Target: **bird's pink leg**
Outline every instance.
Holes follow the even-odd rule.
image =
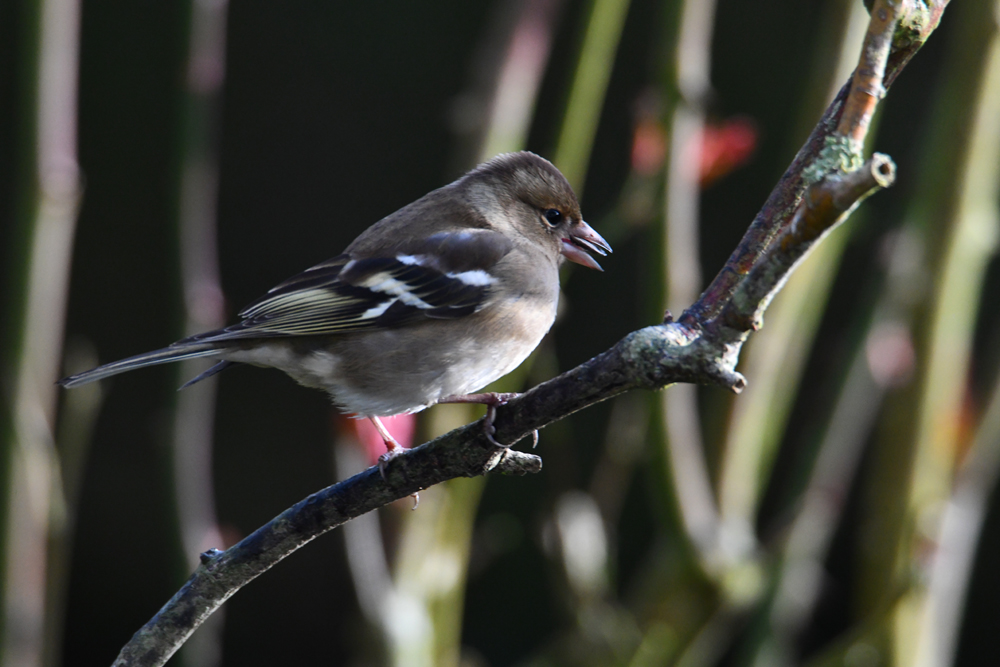
[[[386,475],[386,466],[389,460],[403,452],[405,448],[401,446],[389,432],[385,426],[377,416],[371,416],[369,418],[386,445],[387,451],[379,457],[378,463],[379,470],[384,482],[388,482]],[[414,505],[412,509],[416,509],[419,504],[419,493],[415,493],[411,495],[414,499]]]
[[[484,431],[487,438],[494,446],[507,449],[512,445],[505,445],[495,440],[493,436],[495,432],[494,422],[496,414],[496,408],[521,395],[515,392],[500,393],[496,392],[485,392],[473,394],[448,396],[439,400],[438,403],[457,403],[482,404],[487,406],[487,412],[484,424]],[[534,430],[532,434],[533,440],[533,448],[537,446],[539,437],[538,431]]]
[[[387,451],[384,456],[392,457],[398,454],[404,449],[393,437],[381,421],[376,415],[369,418],[386,445]]]

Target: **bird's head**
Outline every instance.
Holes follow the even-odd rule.
[[[473,171],[470,175],[490,184],[491,189],[507,211],[508,216],[521,233],[558,250],[559,254],[571,261],[596,270],[603,270],[592,256],[591,252],[604,256],[613,251],[610,246],[590,225],[583,220],[579,204],[570,184],[557,168],[548,161],[530,152],[519,152],[499,155]]]

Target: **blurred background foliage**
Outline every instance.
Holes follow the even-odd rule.
[[[498,152],[527,148],[553,159],[580,192],[585,216],[616,247],[602,274],[567,269],[561,318],[541,349],[504,387],[523,388],[586,360],[629,332],[688,306],[726,258],[855,62],[867,17],[861,1],[521,0],[350,3],[296,2],[11,0],[0,4],[0,218],[2,319],[0,663],[5,666],[105,665],[186,578],[202,549],[229,545],[304,496],[370,463],[352,423],[336,416],[324,397],[275,372],[238,368],[178,394],[175,389],[200,367],[156,367],[73,392],[57,393],[52,381],[68,372],[162,346],[190,331],[217,326],[275,283],[338,252],[366,226]],[[869,143],[899,164],[897,186],[871,199],[799,268],[744,352],[740,368],[751,384],[739,398],[713,388],[672,387],[658,394],[629,394],[556,423],[541,433],[542,474],[457,481],[424,492],[417,512],[402,502],[317,540],[234,596],[171,662],[180,665],[792,665],[995,665],[998,652],[1000,396],[994,389],[1000,357],[1000,270],[995,259],[1000,128],[1000,51],[996,0],[957,3],[889,92]],[[443,405],[419,417],[417,441],[477,416]]]

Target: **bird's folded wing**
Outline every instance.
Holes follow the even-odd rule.
[[[398,326],[423,318],[450,319],[468,316],[487,303],[495,278],[489,270],[512,249],[512,243],[501,234],[486,229],[442,233],[398,246],[390,256],[355,258],[345,254],[317,265],[275,287],[241,312],[242,322],[224,329],[201,334],[181,342],[226,340],[265,337],[324,335]]]

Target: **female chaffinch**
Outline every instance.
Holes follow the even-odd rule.
[[[510,399],[511,394],[473,393],[513,370],[534,350],[554,322],[559,294],[558,268],[563,258],[600,271],[589,250],[605,256],[612,248],[582,219],[576,196],[564,176],[548,161],[527,151],[496,156],[452,183],[434,191],[375,223],[338,255],[287,280],[241,311],[239,324],[182,339],[165,348],[113,362],[58,381],[64,387],[74,387],[137,368],[198,357],[214,357],[221,361],[184,385],[188,386],[239,362],[281,369],[301,384],[327,391],[341,410],[371,419],[388,446],[383,462],[400,450],[378,417],[419,411],[437,403],[458,402],[487,404],[487,436],[492,440],[495,407]]]

